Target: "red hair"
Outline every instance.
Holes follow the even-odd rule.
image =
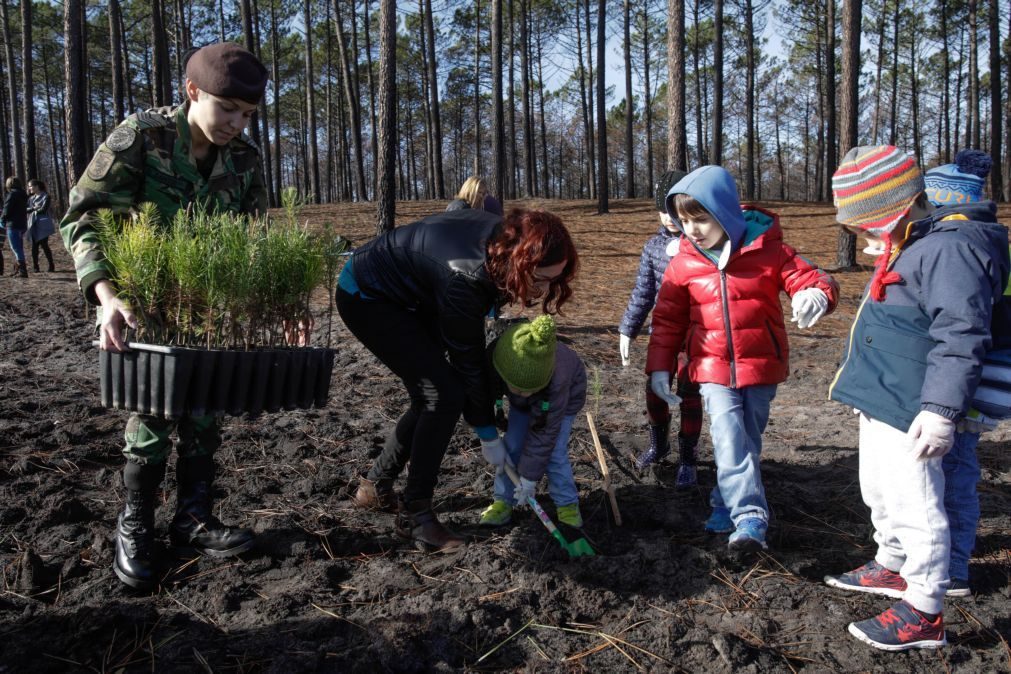
[[[578,256],[568,231],[560,219],[550,212],[538,210],[512,209],[504,219],[501,234],[488,244],[487,268],[491,277],[499,289],[506,294],[509,302],[527,305],[540,298],[544,313],[556,313],[572,295],[571,282],[578,267]],[[533,277],[535,268],[557,264],[564,261],[565,265],[560,275],[550,282],[547,292],[541,297],[536,296]]]

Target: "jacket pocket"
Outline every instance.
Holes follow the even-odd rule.
[[[779,341],[776,336],[772,325],[769,319],[765,318],[765,324],[770,338],[774,347],[776,356],[778,360],[782,361],[783,359],[781,347]]]
[[[926,363],[928,355],[935,345],[933,340],[917,335],[880,325],[868,324],[860,337],[863,342],[862,347],[886,353],[893,356],[919,363]]]

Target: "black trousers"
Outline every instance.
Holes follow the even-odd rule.
[[[364,299],[338,288],[336,299],[339,314],[348,328],[379,360],[401,379],[412,402],[390,434],[385,447],[368,474],[370,480],[395,479],[409,462],[407,481],[403,494],[406,501],[430,499],[437,483],[441,463],[465,403],[464,383],[460,374],[447,360],[445,349],[434,328],[433,318],[386,301]]]
[[[35,271],[39,271],[39,267],[38,263],[39,259],[39,250],[42,249],[48,262],[49,271],[53,271],[54,267],[54,263],[52,253],[48,241],[48,237],[32,243],[32,252],[33,266]]]

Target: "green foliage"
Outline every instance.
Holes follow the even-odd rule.
[[[138,338],[149,342],[214,347],[249,347],[284,343],[286,326],[312,323],[310,300],[315,290],[325,284],[331,296],[348,241],[326,229],[321,233],[311,232],[307,226],[299,226],[294,217],[300,202],[293,190],[285,195],[286,218],[269,222],[229,213],[218,214],[180,211],[166,232],[148,204],[141,207],[138,217],[121,221],[106,210],[100,214],[99,234],[121,297],[135,310],[140,324]]]

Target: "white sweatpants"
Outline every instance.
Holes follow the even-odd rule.
[[[859,480],[864,503],[870,508],[875,540],[878,546],[875,558],[879,564],[902,575],[908,586],[904,597],[914,608],[927,613],[942,613],[944,595],[949,584],[948,569],[950,554],[949,524],[944,507],[944,492],[945,484],[941,458],[918,460],[910,454],[911,443],[904,432],[861,413],[859,440]]]

